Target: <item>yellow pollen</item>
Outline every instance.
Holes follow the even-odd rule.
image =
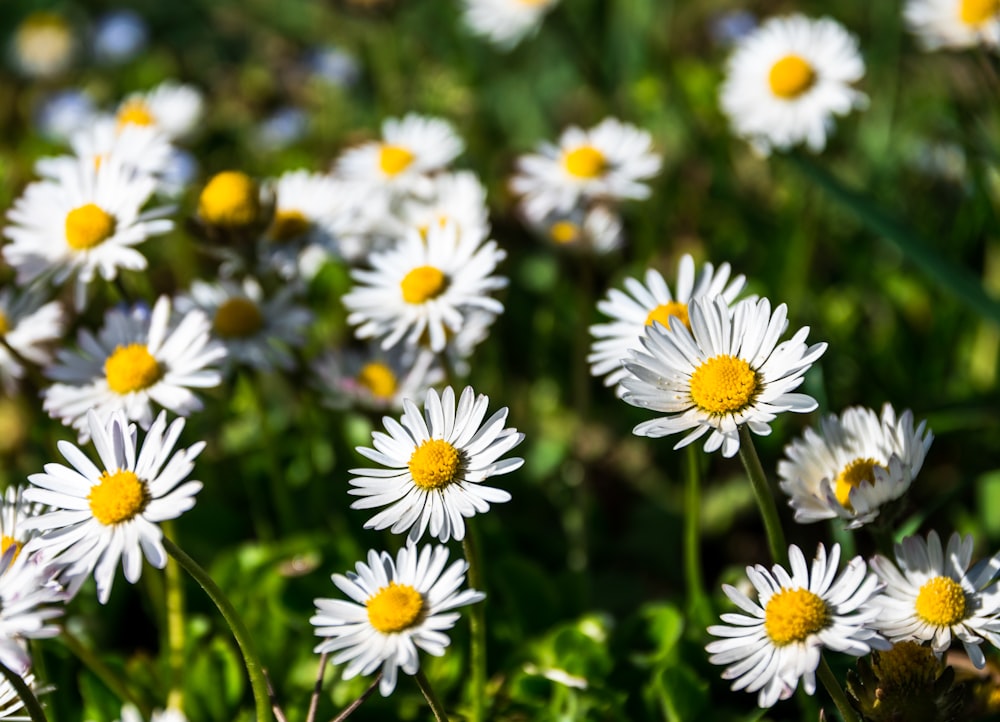
[[[65,233],[67,245],[74,250],[78,251],[93,248],[106,240],[114,234],[116,226],[115,217],[111,215],[98,206],[92,203],[75,208],[68,213],[65,220]]]
[[[836,477],[834,487],[835,496],[840,504],[848,509],[852,508],[849,501],[850,490],[865,482],[874,485],[876,480],[874,472],[875,467],[886,469],[886,467],[872,458],[857,458],[846,465]]]
[[[0,556],[6,553],[8,549],[12,546],[14,547],[13,559],[12,560],[17,558],[23,546],[22,543],[12,537],[4,534],[0,539]]]
[[[0,311],[0,336],[7,334],[10,330],[10,323],[8,318],[6,314],[2,311]]]
[[[931,649],[912,640],[897,642],[887,651],[880,651],[873,665],[879,681],[879,687],[895,691],[922,690],[932,685],[940,673],[941,664]]]
[[[213,327],[216,333],[223,338],[247,338],[258,332],[263,325],[263,317],[259,308],[254,302],[249,299],[241,297],[233,297],[220,304],[214,316]]]
[[[125,125],[150,126],[155,124],[155,119],[148,106],[145,101],[139,98],[134,98],[123,103],[116,115],[118,129],[121,130]]]
[[[554,222],[549,228],[549,236],[555,242],[562,245],[572,243],[578,240],[580,236],[580,229],[578,225],[571,221],[565,220]]]
[[[380,146],[379,159],[379,168],[387,175],[394,176],[404,171],[412,163],[415,158],[414,154],[407,149],[398,145],[384,144]]]
[[[411,304],[421,304],[440,295],[447,288],[447,278],[443,272],[434,266],[422,266],[413,269],[405,276],[401,282],[402,293],[404,301]]]
[[[591,146],[581,146],[563,154],[563,162],[567,172],[574,177],[585,179],[591,179],[599,177],[605,170],[607,163],[605,156],[598,150]]]
[[[758,375],[745,360],[727,355],[720,355],[709,359],[697,368],[692,375],[690,385],[692,399],[699,409],[713,415],[723,415],[741,411],[750,405],[760,390]]]
[[[920,588],[915,604],[915,612],[921,619],[930,624],[942,627],[953,625],[964,619],[966,614],[966,598],[965,593],[960,584],[949,577],[938,576],[931,579]]]
[[[792,54],[784,57],[775,63],[772,67],[769,74],[769,81],[772,92],[778,97],[788,100],[795,99],[811,88],[816,80],[815,71],[808,61],[797,55]]]
[[[105,470],[102,474],[99,483],[91,488],[88,498],[93,516],[101,523],[108,526],[132,519],[146,508],[150,498],[146,484],[138,478],[134,472],[126,470],[118,470],[112,474]]]
[[[310,222],[303,213],[297,210],[280,210],[276,211],[267,235],[272,241],[281,242],[291,241],[304,235],[310,228]]]
[[[690,325],[687,304],[675,301],[671,301],[665,304],[662,304],[653,309],[648,315],[645,324],[647,326],[653,325],[654,322],[658,322],[669,329],[669,320],[672,316],[678,318],[684,325],[690,329]]]
[[[1000,12],[1000,0],[962,0],[960,10],[960,17],[962,22],[967,25],[973,26],[977,26],[996,18]]]
[[[258,219],[261,210],[258,184],[245,173],[234,171],[225,171],[217,174],[207,183],[199,198],[198,215],[206,222],[214,225],[226,227],[241,227],[251,225]]]
[[[396,633],[404,630],[419,622],[424,613],[424,601],[422,596],[416,589],[409,585],[390,582],[387,586],[382,588],[366,601],[366,605],[369,621],[376,630],[384,634]]]
[[[397,388],[397,380],[395,375],[387,364],[379,362],[370,362],[363,367],[357,377],[358,383],[370,392],[375,398],[386,400],[392,398]]]
[[[432,439],[422,443],[413,453],[408,463],[408,467],[415,485],[421,489],[428,490],[444,488],[455,480],[459,470],[461,459],[459,451],[449,442],[439,439]]]
[[[829,614],[827,606],[823,599],[808,590],[800,588],[794,589],[784,588],[770,599],[765,609],[765,630],[775,646],[784,646],[791,643],[804,641],[811,635],[823,629],[829,621]]]
[[[146,345],[136,343],[125,346],[118,346],[105,362],[104,369],[109,388],[119,394],[125,394],[144,389],[152,385],[161,378],[162,372],[157,361],[149,352]]]

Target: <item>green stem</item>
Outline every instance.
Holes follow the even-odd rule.
[[[369,687],[363,692],[361,696],[354,701],[347,707],[335,718],[330,722],[342,722],[348,718],[362,703],[370,697],[378,686],[382,676],[381,670],[375,677]],[[307,717],[307,722],[313,722],[315,714],[315,710],[310,706],[310,716]],[[322,680],[322,674],[318,683],[321,684]]]
[[[47,722],[47,718],[41,705],[38,700],[22,677],[14,672],[0,662],[0,672],[11,684],[14,688],[25,709],[28,713],[32,722]]]
[[[700,542],[700,519],[701,515],[699,462],[701,454],[694,445],[689,445],[686,450],[685,463],[684,532],[684,568],[688,597],[689,612],[696,620],[700,617],[708,616],[708,599],[705,589],[701,565]],[[706,620],[704,624],[709,624],[711,620]]]
[[[263,667],[249,632],[233,605],[205,570],[168,538],[164,537],[162,541],[167,553],[181,565],[198,583],[205,591],[222,614],[230,628],[241,650],[252,688],[255,701],[257,722],[263,722],[272,719],[271,708]]]
[[[486,639],[484,601],[470,606],[469,611],[471,646],[472,711],[471,722],[481,722],[485,721],[486,653]],[[480,562],[473,528],[467,520],[465,537],[463,541],[463,550],[469,566],[467,576],[469,588],[484,591]]]
[[[418,669],[415,678],[418,685],[434,715],[436,722],[448,722],[448,717],[441,703],[437,698],[427,678],[422,669]]]
[[[165,569],[165,579],[166,583],[165,598],[167,629],[169,681],[169,690],[167,696],[167,708],[181,711],[184,707],[184,698],[183,683],[185,668],[184,659],[185,637],[185,604],[182,571],[177,562],[169,559]],[[174,531],[174,520],[165,520],[162,525],[165,532],[171,535]]]
[[[146,719],[151,715],[152,710],[148,705],[141,702],[130,692],[126,684],[115,672],[87,647],[71,632],[67,628],[63,627],[58,639],[111,691],[123,702],[133,704]]]
[[[748,426],[744,424],[739,427],[740,442],[739,455],[750,480],[754,495],[762,516],[773,561],[786,567],[788,562],[788,550],[773,493],[771,489],[756,451]]]
[[[820,680],[833,700],[845,722],[860,722],[858,717],[854,710],[851,706],[846,695],[829,666],[825,658],[821,655],[819,667],[817,671]]]

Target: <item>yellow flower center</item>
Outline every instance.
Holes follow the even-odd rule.
[[[772,67],[769,74],[769,81],[772,92],[778,97],[788,100],[797,98],[812,87],[816,79],[815,71],[808,61],[797,55],[792,54],[784,57],[775,63]]]
[[[419,622],[424,613],[424,599],[416,589],[409,585],[390,582],[387,587],[382,587],[378,592],[367,600],[366,605],[369,621],[376,630],[384,634],[396,633],[404,630]]]
[[[684,325],[690,329],[690,325],[687,304],[675,301],[672,301],[665,304],[661,304],[649,312],[645,322],[645,326],[651,326],[654,322],[658,322],[669,329],[669,320],[672,316],[678,318]]]
[[[2,311],[0,311],[0,336],[7,334],[10,330],[10,325],[9,320],[6,314]]]
[[[926,689],[932,685],[940,673],[941,664],[931,649],[911,640],[895,643],[890,650],[878,652],[877,660],[873,664],[879,683],[879,687],[895,691],[912,690],[916,691]]]
[[[591,146],[584,145],[567,152],[563,155],[563,161],[566,171],[574,177],[585,179],[591,179],[599,177],[605,170],[607,162],[603,153]]]
[[[713,415],[723,415],[741,411],[750,405],[760,390],[760,386],[757,374],[744,359],[727,355],[720,355],[709,359],[697,368],[692,375],[690,385],[692,399],[699,409]]]
[[[836,477],[834,487],[835,496],[840,504],[848,509],[852,508],[849,501],[850,491],[862,483],[867,482],[874,485],[875,481],[874,468],[887,468],[872,458],[857,458],[846,465]]]
[[[397,388],[397,379],[390,367],[384,363],[378,362],[370,362],[363,367],[357,377],[358,383],[369,391],[374,397],[385,400],[392,398]]]
[[[152,385],[162,377],[162,371],[157,361],[149,352],[146,345],[135,343],[124,346],[118,346],[105,362],[104,369],[109,387],[118,394],[125,394],[147,388]]]
[[[454,481],[460,468],[461,456],[459,452],[453,445],[446,441],[438,439],[432,439],[422,443],[413,453],[408,463],[408,467],[415,485],[420,489],[429,490],[443,488]]]
[[[996,18],[1000,12],[1000,0],[962,0],[960,10],[960,18],[963,23],[970,26],[977,26]]]
[[[143,511],[151,499],[145,483],[137,477],[134,472],[126,470],[118,470],[112,474],[105,470],[102,474],[99,483],[91,488],[88,498],[93,516],[101,523],[108,526],[132,519]]]
[[[829,614],[827,606],[823,599],[808,590],[800,588],[794,589],[784,588],[770,599],[765,609],[765,631],[776,646],[784,646],[791,643],[804,641],[811,635],[823,629],[829,621]]]
[[[220,304],[213,319],[213,327],[217,335],[226,338],[244,338],[252,336],[260,330],[263,325],[263,317],[258,305],[249,299],[241,297],[233,297]]]
[[[382,144],[380,148],[379,157],[379,168],[387,175],[394,176],[404,171],[413,162],[415,158],[414,154],[407,149],[398,145],[386,144]]]
[[[405,276],[401,282],[402,293],[404,301],[411,304],[421,304],[440,295],[447,287],[447,278],[443,272],[434,266],[422,266],[413,269]]]
[[[920,588],[915,604],[915,612],[921,619],[930,624],[942,627],[953,625],[964,619],[966,614],[966,595],[960,584],[949,577],[938,576],[931,579]]]
[[[272,241],[285,242],[301,237],[309,230],[311,223],[302,212],[295,210],[278,210],[275,214],[267,234]]]
[[[549,236],[555,242],[563,245],[575,242],[580,238],[580,230],[579,226],[571,221],[565,220],[554,222],[549,228]]]
[[[260,214],[260,201],[258,184],[245,173],[234,171],[225,171],[217,174],[207,183],[199,198],[198,215],[207,223],[225,227],[236,227],[247,226],[255,222]]]
[[[116,115],[117,125],[119,130],[127,125],[150,126],[155,124],[155,118],[145,101],[139,98],[134,98],[127,101],[121,106]]]
[[[77,251],[89,249],[98,245],[106,240],[114,234],[116,226],[116,218],[95,204],[89,203],[75,208],[68,213],[65,220],[65,235],[68,246]]]
[[[0,556],[6,553],[9,548],[13,546],[14,550],[12,561],[18,557],[23,546],[22,543],[12,537],[4,534],[0,539]]]

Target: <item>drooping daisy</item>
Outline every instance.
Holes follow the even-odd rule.
[[[389,527],[394,534],[409,530],[408,539],[415,542],[427,531],[442,542],[464,539],[465,529],[464,518],[488,511],[490,504],[509,501],[511,497],[507,491],[483,485],[490,477],[512,472],[524,464],[521,458],[500,458],[520,443],[525,436],[512,428],[504,428],[508,411],[505,406],[484,422],[489,400],[484,394],[476,395],[471,386],[464,389],[456,406],[454,389],[447,386],[440,395],[433,389],[427,391],[423,414],[411,400],[404,400],[404,412],[399,422],[389,417],[383,417],[386,432],[373,432],[374,448],[358,447],[357,451],[368,459],[387,468],[351,468],[350,494],[363,497],[350,505],[356,509],[387,507],[365,522],[365,528],[383,529]]]
[[[569,212],[554,212],[547,215],[540,223],[536,224],[539,233],[548,241],[558,247],[591,254],[603,255],[619,249],[624,244],[623,226],[620,214],[606,204],[598,203],[585,208],[581,206],[573,209]]]
[[[342,408],[354,406],[378,410],[402,410],[404,399],[411,399],[416,403],[422,403],[428,389],[444,381],[445,375],[434,352],[424,349],[414,349],[398,345],[386,352],[374,345],[365,351],[350,349],[322,355],[311,364],[325,402],[332,408]]]
[[[157,186],[155,179],[117,162],[95,164],[92,160],[80,159],[77,163],[59,168],[58,178],[30,183],[7,215],[11,222],[4,230],[4,235],[13,242],[3,247],[4,259],[17,270],[17,284],[24,286],[39,278],[51,278],[54,283],[61,284],[75,276],[75,301],[78,309],[83,309],[87,285],[99,274],[108,282],[116,277],[119,269],[144,270],[147,266],[146,258],[134,247],[150,237],[168,232],[173,228],[173,221],[163,217],[173,209],[163,207],[142,211]]]
[[[696,298],[721,296],[730,305],[745,286],[745,277],[740,275],[730,279],[731,270],[728,263],[724,263],[716,270],[711,263],[705,263],[697,276],[694,260],[688,253],[679,260],[676,285],[674,294],[660,272],[651,268],[646,271],[645,283],[628,276],[623,282],[626,291],[612,288],[597,305],[599,311],[613,320],[609,323],[591,325],[590,332],[595,339],[587,359],[591,366],[591,375],[604,377],[604,386],[615,386],[616,394],[621,396],[626,389],[619,382],[629,374],[621,363],[629,357],[629,350],[640,350],[640,342],[646,327],[658,322],[669,329],[669,319],[674,316],[689,328],[688,313],[689,304]]]
[[[49,563],[49,558],[37,556],[34,549],[27,546],[20,548],[16,545],[9,545],[0,557],[0,663],[23,677],[32,664],[26,640],[51,638],[59,635],[60,629],[50,622],[63,614],[63,607],[68,595],[56,578],[62,572],[59,566]],[[31,521],[30,517],[25,520],[25,524]]]
[[[728,61],[726,77],[720,92],[721,105],[737,135],[748,140],[757,151],[765,155],[773,148],[785,149],[804,143],[815,153],[825,148],[827,135],[833,130],[833,115],[844,115],[867,104],[866,96],[850,86],[863,77],[865,69],[856,38],[830,18],[812,20],[800,14],[769,19],[738,43]]]
[[[0,382],[7,394],[13,396],[19,383],[26,373],[25,362],[42,366],[51,362],[50,345],[63,336],[66,320],[62,306],[57,302],[48,302],[35,291],[29,291],[18,296],[10,287],[0,289]]]
[[[114,411],[121,409],[145,429],[152,421],[154,403],[181,416],[202,409],[201,402],[190,389],[216,387],[221,381],[221,374],[212,365],[222,360],[226,353],[225,347],[210,337],[211,323],[202,312],[195,310],[186,313],[175,326],[171,322],[171,305],[168,297],[161,295],[151,311],[141,305],[128,310],[113,308],[106,313],[104,326],[96,336],[84,328],[78,335],[79,350],[59,350],[55,365],[44,370],[45,374],[57,382],[43,392],[43,407],[50,415],[79,430],[81,442],[86,440],[89,429],[86,413],[93,408],[101,419],[108,419]]]
[[[650,196],[649,186],[644,182],[660,171],[661,156],[654,152],[651,135],[646,131],[611,117],[589,130],[572,126],[563,131],[557,145],[546,142],[541,145],[538,153],[525,155],[518,159],[518,172],[510,181],[512,192],[523,197],[521,203],[528,220],[539,223],[551,212],[569,212],[582,198],[590,201],[603,200],[644,199]]]
[[[524,37],[537,31],[544,16],[557,4],[558,0],[464,0],[463,9],[463,22],[474,34],[484,37],[495,45],[504,50],[508,50],[518,44]]]
[[[872,649],[887,649],[890,645],[871,627],[879,609],[871,602],[879,587],[877,577],[869,573],[861,556],[853,557],[839,576],[840,547],[835,543],[828,554],[821,543],[810,568],[798,546],[789,546],[790,573],[776,564],[769,572],[762,564],[746,568],[747,576],[758,594],[756,602],[731,585],[723,585],[724,593],[746,614],[728,613],[720,616],[724,624],[708,627],[709,634],[723,638],[706,645],[711,664],[728,665],[722,678],[735,680],[731,689],[757,693],[760,708],[771,708],[778,700],[790,697],[801,679],[805,693],[814,694],[816,685],[815,674],[824,648],[856,656],[868,654]]]
[[[394,248],[370,255],[371,270],[357,269],[350,274],[359,284],[342,298],[349,313],[347,320],[354,327],[357,338],[380,338],[385,350],[404,340],[409,345],[422,344],[437,352],[444,350],[448,331],[455,334],[462,326],[464,317],[473,309],[483,309],[498,314],[502,312],[503,304],[486,294],[506,286],[508,279],[493,274],[497,264],[507,256],[492,239],[484,242],[482,237],[459,232],[455,225],[430,226],[425,237],[413,229]]]
[[[463,560],[456,560],[446,569],[449,553],[446,547],[425,545],[421,550],[411,543],[398,550],[395,561],[388,552],[368,551],[367,564],[357,561],[354,572],[332,575],[332,582],[353,601],[320,598],[315,600],[316,613],[310,620],[317,635],[325,639],[314,648],[317,653],[330,652],[334,664],[348,663],[341,676],[346,679],[370,674],[381,668],[380,692],[385,697],[395,689],[399,669],[410,675],[416,674],[420,665],[418,649],[436,656],[442,656],[450,641],[445,632],[453,627],[460,616],[454,609],[484,600],[485,593],[470,589],[459,591],[469,565]]]
[[[637,424],[632,433],[656,438],[690,430],[673,448],[680,448],[709,433],[704,449],[709,453],[721,448],[724,457],[734,456],[740,447],[739,426],[746,424],[752,432],[762,436],[770,433],[770,423],[781,411],[808,412],[817,408],[817,401],[808,395],[792,392],[802,383],[805,373],[824,352],[828,344],[805,345],[809,327],[802,327],[791,339],[776,343],[788,325],[784,303],[771,312],[769,299],[747,299],[730,308],[724,296],[695,298],[688,306],[690,329],[674,316],[667,331],[659,322],[647,327],[640,342],[644,350],[632,350],[625,366],[629,373],[619,382],[627,389],[622,399],[635,406],[664,412],[668,415]]]
[[[167,80],[148,91],[134,93],[125,98],[116,110],[116,120],[120,127],[130,124],[155,127],[174,140],[184,137],[196,128],[202,116],[203,98],[201,91],[190,85]]]
[[[785,448],[786,458],[778,463],[779,487],[790,496],[789,504],[795,511],[795,521],[806,523],[838,517],[848,522],[848,528],[857,528],[875,519],[884,505],[903,496],[921,467],[927,450],[933,439],[933,433],[925,431],[926,421],[914,428],[913,413],[907,410],[898,419],[891,405],[885,404],[880,418],[873,410],[859,407],[848,408],[841,416],[829,415],[821,421],[820,433],[808,428],[802,437]]]
[[[140,446],[136,427],[121,411],[113,413],[106,422],[91,410],[86,416],[90,434],[99,459],[98,466],[77,446],[65,441],[58,442],[58,449],[71,466],[55,463],[45,464],[44,472],[28,476],[33,487],[24,491],[24,498],[48,505],[51,511],[26,520],[25,525],[44,532],[31,544],[67,565],[70,576],[95,576],[100,603],[107,603],[119,561],[128,582],[135,583],[141,576],[143,556],[156,568],[163,569],[167,559],[158,522],[176,518],[193,507],[203,483],[188,479],[196,458],[205,446],[204,441],[175,452],[174,448],[184,427],[184,419],[175,419],[168,427],[165,412],[159,413]]]
[[[966,48],[982,45],[993,48],[1000,46],[1000,5],[994,0],[908,0],[904,8],[904,17],[910,31],[914,33],[925,50],[935,50],[941,48]]]
[[[870,562],[871,567],[886,585],[877,602],[881,609],[876,625],[880,632],[892,641],[908,640],[930,641],[935,654],[941,655],[951,646],[953,636],[960,640],[972,663],[980,670],[985,664],[985,656],[980,646],[984,640],[1000,648],[1000,586],[996,579],[1000,563],[1000,553],[969,568],[974,542],[972,535],[961,537],[956,531],[949,539],[947,548],[943,550],[939,536],[932,529],[926,538],[911,536],[894,545],[895,563],[878,554]]]

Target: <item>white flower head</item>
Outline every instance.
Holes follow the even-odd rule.
[[[17,553],[38,534],[36,530],[25,524],[27,520],[40,514],[45,509],[42,505],[31,502],[22,495],[26,487],[18,485],[7,486],[0,504],[0,554],[5,553],[9,547],[13,545]]]
[[[867,104],[866,96],[850,86],[863,77],[865,69],[856,38],[830,18],[812,20],[800,14],[769,19],[738,43],[728,61],[726,78],[721,88],[721,105],[737,135],[748,140],[757,151],[765,155],[774,147],[783,150],[804,143],[814,152],[822,151],[833,128],[833,115],[844,115]]]
[[[161,131],[172,140],[176,140],[189,134],[196,128],[202,117],[204,100],[201,91],[190,85],[167,80],[148,91],[134,93],[125,98],[119,106],[116,113],[116,119],[119,126],[129,125],[152,126]]]
[[[614,386],[618,396],[622,396],[626,390],[619,382],[629,374],[621,363],[629,358],[629,351],[641,349],[640,341],[647,327],[657,322],[669,329],[670,317],[675,317],[689,329],[689,306],[695,298],[720,296],[731,305],[745,286],[745,277],[741,275],[730,278],[731,270],[727,262],[716,268],[710,263],[705,263],[697,273],[693,257],[684,253],[679,262],[674,292],[658,271],[651,268],[646,270],[644,282],[629,276],[623,281],[624,291],[613,287],[597,305],[598,310],[612,320],[608,323],[592,325],[589,332],[595,339],[587,359],[591,366],[591,375],[604,377],[604,386]]]
[[[342,674],[345,679],[371,674],[381,667],[380,693],[385,697],[395,689],[399,669],[410,675],[417,674],[420,665],[418,649],[436,656],[442,656],[450,641],[445,632],[453,627],[461,615],[454,609],[485,599],[485,593],[470,589],[460,590],[469,564],[458,559],[445,569],[449,555],[447,547],[426,545],[421,550],[411,543],[398,550],[395,560],[388,552],[368,551],[367,563],[357,562],[354,572],[332,575],[332,581],[350,600],[316,598],[316,613],[310,620],[317,636],[325,638],[315,648],[316,653],[330,652],[334,664],[348,663]]]
[[[1000,46],[1000,8],[994,0],[908,0],[904,8],[904,16],[908,29],[914,33],[924,50],[936,50],[942,48],[968,48],[980,45],[995,49]]]
[[[745,424],[754,434],[767,435],[777,414],[786,411],[802,413],[814,410],[818,403],[808,395],[792,392],[803,382],[805,373],[826,350],[827,343],[807,345],[808,326],[797,331],[791,339],[777,343],[787,326],[787,309],[783,303],[772,312],[768,299],[746,299],[731,307],[723,296],[695,298],[688,307],[691,330],[674,316],[668,329],[658,322],[646,327],[641,343],[643,350],[630,350],[631,359],[624,362],[629,374],[619,382],[627,389],[622,399],[635,406],[665,412],[665,416],[637,424],[632,433],[656,438],[681,432],[690,432],[673,447],[678,449],[709,433],[704,449],[709,453],[721,448],[724,457],[735,456],[740,446],[739,427]]]
[[[856,656],[868,654],[872,649],[887,649],[891,646],[871,627],[879,608],[871,603],[880,586],[876,576],[868,573],[864,560],[859,556],[853,558],[839,575],[840,547],[835,543],[828,554],[821,543],[810,567],[798,546],[789,546],[790,572],[775,564],[770,571],[758,564],[745,570],[757,594],[756,602],[733,586],[723,585],[724,593],[745,613],[728,613],[720,616],[724,624],[708,627],[709,634],[723,638],[706,645],[710,663],[727,666],[722,678],[735,680],[731,689],[758,693],[758,705],[763,708],[772,707],[778,700],[790,697],[801,679],[805,692],[813,695],[816,685],[815,673],[824,648]]]
[[[483,37],[502,50],[509,50],[519,43],[527,36],[536,33],[545,15],[553,9],[559,0],[463,0],[463,22],[473,34]]]
[[[433,177],[430,194],[426,197],[412,197],[402,199],[399,205],[400,236],[411,228],[425,234],[432,225],[444,226],[450,223],[456,225],[460,234],[485,238],[490,230],[486,200],[486,190],[475,174],[470,171],[444,172]]]
[[[66,323],[65,311],[57,301],[45,302],[45,298],[35,289],[17,295],[13,289],[7,287],[0,290],[0,383],[7,394],[13,396],[19,383],[27,371],[23,362],[40,365],[48,364],[51,360],[50,346],[63,336]]]
[[[539,234],[555,246],[586,254],[602,255],[610,253],[621,248],[624,243],[623,223],[620,214],[607,203],[595,203],[586,207],[580,205],[567,212],[552,212],[539,222],[533,224]]]
[[[93,572],[101,604],[107,603],[119,561],[129,583],[135,583],[141,576],[143,556],[156,568],[164,568],[167,559],[158,522],[176,518],[193,507],[202,482],[187,479],[205,442],[198,442],[184,450],[173,451],[186,422],[176,418],[168,427],[165,412],[160,413],[139,445],[136,426],[119,410],[104,422],[93,410],[86,415],[91,437],[99,459],[99,466],[75,445],[61,440],[57,447],[70,466],[54,463],[45,464],[44,472],[29,476],[32,487],[23,492],[26,499],[48,505],[51,511],[28,519],[24,524],[44,532],[30,546],[52,555],[67,568],[68,575],[81,579]]]
[[[436,354],[426,349],[416,349],[400,345],[385,351],[373,345],[366,350],[347,349],[322,355],[312,363],[312,369],[324,400],[331,408],[342,408],[354,406],[382,411],[389,410],[401,410],[406,398],[422,404],[428,389],[444,381],[445,375]]]
[[[934,435],[925,431],[926,421],[915,428],[912,412],[906,410],[898,419],[891,405],[885,404],[881,416],[871,409],[855,407],[845,410],[841,416],[829,415],[822,420],[819,433],[808,428],[802,437],[785,447],[785,458],[778,463],[779,486],[790,497],[789,504],[795,511],[796,522],[805,523],[834,518],[846,520],[848,528],[857,528],[874,520],[879,514],[882,506],[903,496],[921,467]]]
[[[979,562],[970,568],[974,542],[973,537],[952,533],[945,550],[936,532],[931,530],[926,537],[910,536],[895,545],[895,563],[878,554],[870,562],[871,567],[886,585],[877,602],[881,609],[876,625],[879,631],[893,642],[905,640],[930,641],[935,654],[941,655],[951,646],[953,637],[959,640],[976,668],[983,669],[986,660],[980,645],[984,640],[1000,648],[1000,586],[996,579],[1000,566],[1000,553]]]
[[[0,720],[7,720],[11,722],[28,721],[32,718],[25,713],[23,702],[20,698],[16,689],[7,678],[3,676],[0,680]],[[36,697],[43,693],[52,691],[51,687],[39,684],[32,672],[21,675],[24,682]]]
[[[62,571],[57,565],[49,563],[49,558],[37,555],[32,547],[27,545],[8,544],[0,556],[0,663],[23,677],[32,664],[26,640],[56,637],[60,631],[51,621],[63,614],[63,605],[68,595],[56,578]],[[24,523],[28,525],[33,517],[25,517]]]
[[[368,459],[386,468],[351,468],[350,494],[362,497],[350,506],[355,509],[386,507],[365,523],[365,528],[383,529],[389,527],[393,534],[409,530],[408,539],[415,542],[426,532],[444,542],[452,538],[462,540],[465,534],[464,518],[488,511],[491,503],[504,503],[512,498],[507,491],[483,485],[488,478],[512,472],[522,466],[523,459],[515,457],[500,459],[523,440],[524,435],[511,428],[504,428],[508,411],[505,406],[484,421],[490,399],[466,386],[456,404],[454,389],[447,386],[440,395],[433,389],[427,391],[423,414],[413,401],[404,399],[404,412],[399,422],[389,417],[382,418],[386,432],[373,432],[373,448],[358,447],[357,451]]]
[[[154,710],[149,722],[188,722],[188,719],[182,711],[174,709],[167,709],[165,710]],[[145,722],[139,710],[130,703],[122,707],[120,722]]]

